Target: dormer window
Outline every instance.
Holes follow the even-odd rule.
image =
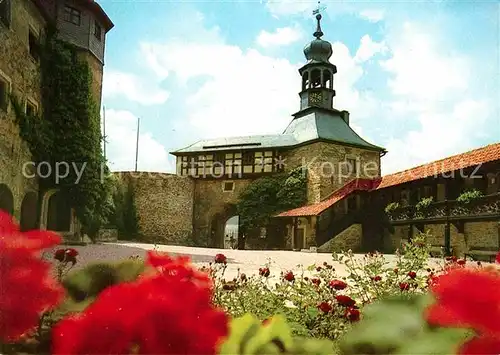
[[[64,19],[65,21],[73,24],[79,26],[81,25],[81,11],[72,7],[68,6],[65,6],[64,13]]]
[[[96,21],[94,24],[94,34],[95,38],[99,40],[100,42],[102,39],[102,28]]]

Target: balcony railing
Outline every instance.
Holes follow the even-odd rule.
[[[466,203],[454,200],[432,203],[428,206],[419,210],[414,206],[399,207],[387,213],[391,222],[399,221],[430,220],[455,219],[495,216],[500,216],[500,194],[493,194],[472,200]]]

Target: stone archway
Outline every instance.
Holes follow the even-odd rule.
[[[237,215],[237,210],[235,205],[226,205],[223,210],[217,213],[216,212],[212,218],[210,233],[210,246],[216,248],[224,248],[225,231],[226,223],[230,218]]]
[[[26,231],[30,230],[37,229],[38,225],[37,221],[38,211],[38,198],[36,192],[27,192],[24,197],[21,204],[20,227],[22,231]]]
[[[2,210],[12,215],[13,215],[14,211],[14,200],[12,192],[6,184],[0,184],[0,210]]]
[[[42,201],[41,214],[41,229],[44,229],[61,232],[67,232],[71,231],[72,223],[72,211],[66,195],[62,192],[58,190],[50,190],[45,193]]]

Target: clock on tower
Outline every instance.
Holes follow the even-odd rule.
[[[323,97],[321,92],[313,92],[309,93],[309,105],[321,105],[322,101],[323,101]]]

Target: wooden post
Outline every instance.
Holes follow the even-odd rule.
[[[297,238],[298,217],[294,217],[293,224],[292,242],[292,249],[296,249],[296,247],[295,242]]]
[[[451,239],[449,214],[450,214],[448,199],[445,202],[446,220],[444,236],[445,240],[445,252],[446,256],[450,256],[451,254]]]

